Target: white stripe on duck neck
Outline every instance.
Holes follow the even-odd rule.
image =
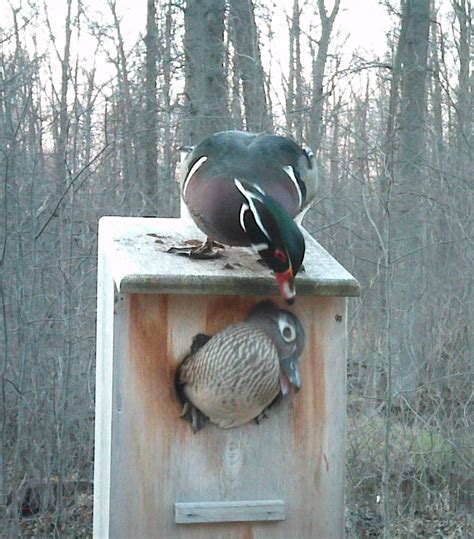
[[[240,181],[236,178],[234,178],[234,183],[238,189],[248,202],[248,206],[247,209],[250,209],[257,225],[264,235],[270,240],[271,240],[270,236],[263,224],[261,220],[257,210],[255,206],[254,200],[258,200],[259,202],[264,203],[258,196],[251,192],[247,191]],[[243,205],[240,212],[241,225],[246,233],[246,229],[242,226],[243,216],[246,210],[242,211]],[[257,190],[263,193],[260,188],[254,186]]]
[[[245,225],[244,216],[245,212],[249,210],[249,205],[245,203],[243,203],[240,209],[239,218],[241,228],[245,231],[243,232],[247,232]]]
[[[182,195],[184,199],[185,196],[187,187],[191,178],[203,164],[207,161],[208,157],[206,156],[202,156],[196,161],[188,173],[185,179],[182,190]]]
[[[283,171],[288,175],[294,185],[298,195],[299,201],[299,209],[301,209],[303,201],[303,198],[300,186],[296,178],[296,177],[293,166],[289,165],[287,166],[282,167]]]

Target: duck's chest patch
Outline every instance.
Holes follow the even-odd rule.
[[[199,227],[211,238],[228,245],[250,245],[249,239],[240,225],[240,213],[243,200],[241,195],[234,185],[225,178],[214,178],[210,180],[200,181],[196,178],[188,183],[184,199],[193,218]]]

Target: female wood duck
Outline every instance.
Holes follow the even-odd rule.
[[[193,149],[182,164],[180,181],[182,197],[198,227],[208,236],[207,248],[215,241],[228,245],[244,246],[252,245],[264,261],[275,274],[281,294],[290,304],[295,296],[294,278],[301,266],[305,250],[304,238],[294,218],[303,214],[313,200],[317,189],[318,177],[314,155],[310,150],[302,148],[287,137],[264,134],[254,134],[238,131],[224,131],[210,136]],[[204,254],[201,249],[189,255],[199,257]]]
[[[273,302],[265,301],[258,304],[251,310],[245,321],[231,325],[211,337],[200,334],[195,339],[191,348],[191,353],[184,359],[177,372],[175,380],[177,392],[183,406],[182,416],[190,422],[194,431],[199,430],[207,419],[222,428],[236,427],[258,417],[273,401],[281,391],[282,395],[288,394],[291,382],[297,392],[301,386],[298,368],[298,362],[305,343],[305,332],[297,317],[288,311],[279,309]]]

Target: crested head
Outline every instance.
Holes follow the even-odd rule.
[[[302,264],[305,251],[305,243],[301,230],[281,205],[262,191],[259,187],[240,179],[234,179],[235,184],[243,196],[245,201],[242,205],[240,213],[240,225],[247,234],[252,245],[276,276],[281,294],[287,301],[291,302],[295,296],[294,279]]]

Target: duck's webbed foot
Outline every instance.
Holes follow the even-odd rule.
[[[194,433],[195,433],[199,430],[205,426],[206,421],[208,421],[208,417],[192,404],[188,401],[186,401],[183,406],[181,417],[191,423],[191,427]]]
[[[187,246],[185,247],[180,247],[174,246],[169,248],[168,251],[170,253],[197,259],[217,259],[222,257],[221,253],[213,248],[215,247],[224,248],[223,244],[220,244],[209,238],[207,238],[201,245],[192,247]]]

